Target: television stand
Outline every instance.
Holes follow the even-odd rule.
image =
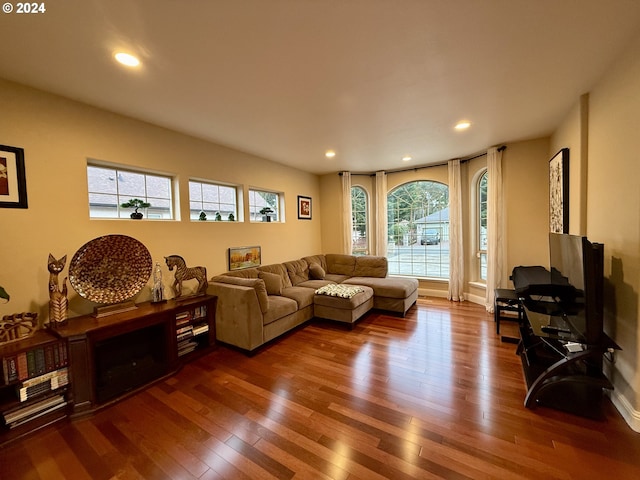
[[[613,385],[602,371],[603,356],[610,349],[620,349],[606,334],[602,333],[602,341],[594,345],[581,344],[576,334],[562,324],[563,318],[532,311],[524,307],[526,321],[520,327],[520,340],[516,353],[520,355],[527,387],[527,392],[524,403],[527,408],[535,408],[538,404],[590,418],[599,419],[603,417],[602,402],[604,389],[613,389]]]

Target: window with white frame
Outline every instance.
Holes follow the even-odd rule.
[[[447,185],[434,181],[413,181],[397,187],[387,194],[388,220],[388,243],[387,256],[390,274],[449,279],[449,190]]]
[[[368,255],[369,251],[368,232],[368,198],[366,190],[362,187],[354,185],[351,189],[352,217],[352,253],[356,255]]]
[[[255,222],[277,222],[281,221],[281,207],[280,209],[281,194],[274,192],[253,189],[249,189],[249,207],[250,221]]]
[[[191,221],[239,221],[237,204],[238,191],[235,186],[193,180],[189,180],[190,217]]]
[[[487,277],[487,247],[488,243],[487,230],[487,195],[488,173],[485,171],[478,180],[477,187],[477,223],[478,227],[477,236],[478,241],[477,246],[477,252],[479,275],[480,280],[486,281]]]
[[[90,218],[129,218],[135,210],[143,214],[145,219],[173,219],[172,177],[164,175],[109,166],[89,164],[87,166],[87,176]],[[133,200],[139,200],[145,204],[149,204],[149,207],[127,208],[121,206]]]

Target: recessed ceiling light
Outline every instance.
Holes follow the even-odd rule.
[[[402,157],[402,161],[406,161],[405,162],[412,160],[412,156],[408,155],[406,155]]]
[[[457,123],[454,128],[457,130],[464,130],[470,127],[471,125],[472,124],[468,121],[464,120]]]
[[[325,155],[327,158],[331,158],[335,157],[336,153],[336,152],[332,150],[327,150],[329,151],[326,151]]]
[[[123,52],[117,52],[114,56],[117,61],[122,64],[129,67],[136,67],[140,64],[140,60],[136,57],[130,54]]]

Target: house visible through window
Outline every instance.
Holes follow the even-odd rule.
[[[143,213],[144,218],[157,219],[173,219],[172,192],[172,177],[105,166],[88,164],[87,172],[90,218],[129,218],[135,208],[122,208],[122,204],[134,199],[151,204],[146,208],[139,208],[138,212]]]
[[[190,180],[189,185],[190,219],[200,221],[238,221],[237,196],[237,188],[233,186]]]
[[[478,228],[477,236],[478,240],[478,245],[479,273],[480,279],[486,281],[487,277],[487,247],[488,243],[487,230],[487,193],[488,175],[486,171],[480,176],[477,186],[478,198],[478,218],[477,222]]]
[[[250,221],[255,222],[276,222],[281,221],[280,202],[280,195],[279,193],[250,189],[249,192],[249,205]]]
[[[353,186],[351,189],[352,215],[352,253],[356,255],[366,255],[369,253],[367,220],[368,214],[368,198],[365,189],[359,186]]]
[[[415,181],[401,185],[387,194],[388,220],[388,242],[387,255],[390,274],[407,275],[434,278],[449,278],[449,191],[446,185],[433,181]]]

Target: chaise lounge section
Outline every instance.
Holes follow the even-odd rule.
[[[418,280],[408,278],[388,277],[388,266],[386,257],[327,254],[310,256],[288,262],[229,272],[213,277],[209,284],[208,292],[218,297],[216,317],[216,336],[219,341],[250,352],[296,327],[315,317],[326,318],[351,324],[356,321],[371,308],[375,308],[393,312],[403,316],[416,301],[418,294]],[[338,297],[321,297],[315,291],[330,284],[360,286],[362,291],[350,299]]]

